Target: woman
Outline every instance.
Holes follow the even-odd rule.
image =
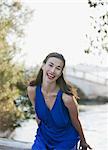
[[[31,82],[27,89],[28,93],[28,95],[31,101],[35,108],[36,115],[36,119],[38,124],[37,135],[36,133],[36,138],[32,147],[32,150],[77,150],[77,146],[79,139],[80,141],[80,148],[83,150],[87,150],[87,148],[91,149],[91,148],[86,142],[81,125],[81,124],[78,118],[78,113],[76,100],[73,92],[70,85],[65,82],[63,75],[63,70],[65,66],[65,60],[63,56],[61,54],[57,53],[50,53],[45,59],[43,62],[42,66],[38,74],[35,82]]]

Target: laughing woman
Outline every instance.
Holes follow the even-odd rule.
[[[32,148],[32,150],[77,150],[77,145],[80,140],[80,148],[83,150],[91,149],[91,148],[86,142],[80,121],[78,117],[78,111],[75,96],[70,85],[68,85],[64,79],[63,74],[63,70],[65,66],[65,61],[64,56],[58,53],[50,53],[44,60],[41,68],[38,74],[35,82],[31,82],[27,89],[29,98],[34,106],[36,114],[36,118],[38,125],[37,133]]]

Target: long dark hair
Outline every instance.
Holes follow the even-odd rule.
[[[57,84],[63,92],[69,95],[73,95],[71,88],[73,88],[68,84],[67,84],[64,78],[63,73],[63,71],[61,75],[59,78],[58,78],[56,82]],[[42,83],[43,72],[42,68],[41,68],[38,73],[36,79],[36,80],[31,81],[29,85],[31,86],[35,86],[43,84]],[[63,70],[65,66],[65,60],[62,54],[56,53],[58,52],[54,52],[49,54],[48,54],[44,60],[43,63],[45,64],[50,57],[55,57],[61,60],[62,60],[64,65],[63,66]]]

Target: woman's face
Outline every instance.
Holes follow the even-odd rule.
[[[52,82],[56,81],[61,75],[63,70],[63,67],[64,65],[62,60],[58,58],[54,57],[50,57],[45,64],[44,63],[42,67],[43,73],[43,80],[48,80],[46,81]]]

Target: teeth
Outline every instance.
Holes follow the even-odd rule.
[[[53,78],[55,76],[50,75],[49,76]]]
[[[47,75],[51,78],[54,78],[54,76]]]
[[[56,76],[49,74],[47,74],[49,78],[54,78]]]

